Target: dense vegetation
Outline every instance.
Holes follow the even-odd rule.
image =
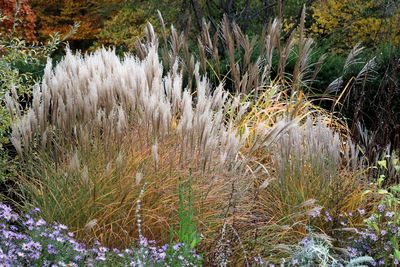
[[[266,266],[398,266],[400,259],[399,239],[400,235],[400,159],[400,2],[389,0],[306,0],[146,1],[98,0],[84,1],[0,0],[0,231],[0,266]]]

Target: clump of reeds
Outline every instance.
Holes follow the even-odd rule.
[[[313,40],[305,35],[305,8],[301,17],[299,30],[294,32],[285,40],[281,20],[277,19],[272,21],[256,35],[249,37],[236,23],[230,21],[225,15],[220,23],[212,28],[209,22],[203,19],[201,31],[197,39],[197,49],[188,48],[192,46],[187,31],[179,33],[172,25],[168,35],[166,30],[166,26],[160,12],[159,16],[162,27],[162,41],[160,46],[161,56],[166,66],[172,66],[178,56],[182,62],[182,70],[187,81],[189,88],[192,88],[194,76],[194,63],[196,57],[200,63],[200,68],[203,74],[207,74],[214,83],[226,80],[230,91],[237,94],[255,92],[256,96],[267,87],[275,84],[298,91],[304,88],[308,88],[315,79],[325,58],[323,54],[315,63],[311,59],[313,52]],[[140,41],[135,45],[138,54],[143,58],[146,53],[146,44],[154,39],[147,31],[145,42]],[[293,71],[287,68],[290,55],[295,59]]]

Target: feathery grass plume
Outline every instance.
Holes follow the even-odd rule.
[[[161,25],[162,33],[162,35],[164,42],[167,42],[167,32],[164,20],[160,11],[161,10],[157,10],[158,17],[160,21]]]
[[[253,91],[262,89],[270,85],[274,81],[285,87],[292,85],[297,88],[306,86],[315,80],[324,57],[320,58],[318,62],[311,62],[312,48],[312,39],[304,37],[304,25],[305,15],[303,13],[301,26],[299,30],[301,39],[298,45],[298,55],[295,59],[295,73],[289,74],[286,68],[288,58],[294,51],[296,33],[293,30],[291,35],[287,40],[283,40],[281,20],[275,19],[261,30],[261,35],[254,35],[251,39],[243,33],[239,26],[234,22],[230,22],[226,16],[221,21],[213,33],[209,23],[203,18],[195,50],[189,51],[187,32],[178,33],[172,26],[168,38],[169,44],[182,44],[180,45],[165,45],[159,50],[165,66],[170,67],[171,59],[175,60],[178,51],[177,47],[182,46],[184,51],[178,52],[182,63],[183,76],[188,77],[189,88],[191,88],[192,66],[190,53],[198,55],[202,73],[208,72],[210,81],[217,84],[223,82],[230,86],[229,91],[249,93]],[[275,53],[278,57],[277,72],[276,77],[272,74],[271,69],[273,64],[272,59]],[[145,53],[146,43],[139,43],[137,52],[142,59]],[[228,66],[220,66],[223,61],[229,62]],[[161,18],[161,23],[165,24]]]
[[[70,159],[69,166],[71,170],[76,172],[77,171],[80,169],[80,163],[78,153],[78,151],[75,151],[71,157]]]
[[[305,79],[306,75],[310,73],[310,71],[309,67],[311,67],[310,61],[312,49],[311,48],[313,43],[313,39],[307,38],[305,42],[306,43],[301,43],[301,48],[299,51],[298,59],[297,59],[294,72],[293,73],[293,90],[297,91],[300,90],[300,84],[303,80],[304,84],[306,81]]]
[[[364,87],[366,82],[370,82],[375,78],[377,74],[377,69],[376,71],[377,66],[376,59],[375,57],[367,61],[363,67],[357,75],[355,79],[355,83],[358,84],[359,84],[361,83]]]
[[[231,29],[231,26],[227,16],[225,14],[221,22],[221,26],[224,40],[227,47],[231,74],[235,89],[236,93],[240,93],[240,73],[235,58],[235,43]]]
[[[363,62],[360,59],[360,55],[364,50],[364,48],[359,44],[357,44],[349,53],[343,66],[342,72],[341,76],[340,76],[330,83],[325,91],[325,94],[328,94],[334,92],[336,97],[339,92],[343,84],[343,80],[346,74],[348,74],[352,67]],[[346,87],[350,88],[349,83]],[[349,80],[350,84],[351,84],[352,80]]]
[[[288,58],[293,48],[295,43],[294,40],[295,32],[291,32],[293,33],[291,34],[286,42],[286,44],[283,48],[283,50],[279,51],[279,57],[278,72],[277,76],[280,81],[284,81],[285,79],[285,70]]]
[[[346,59],[345,64],[343,67],[343,72],[344,74],[348,72],[352,66],[358,64],[362,62],[359,60],[359,56],[362,52],[364,50],[364,46],[363,48],[360,43],[353,47],[353,48],[348,55]]]
[[[89,171],[87,166],[85,165],[82,170],[81,173],[82,171],[82,180],[83,184],[87,186],[89,182]]]
[[[152,156],[154,164],[154,167],[156,171],[158,168],[159,159],[158,156],[158,146],[156,141],[152,146]]]

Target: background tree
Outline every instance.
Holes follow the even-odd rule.
[[[56,0],[32,0],[32,7],[38,15],[38,26],[39,36],[43,39],[55,32],[59,32],[60,34],[64,34],[70,31],[70,26],[78,22],[80,26],[76,34],[71,37],[70,42],[73,47],[82,49],[86,49],[93,44],[96,39],[96,36],[100,31],[103,26],[105,20],[113,14],[117,5],[122,0],[113,0],[109,1],[103,0],[86,0],[82,1],[72,0],[64,0],[60,1]]]
[[[375,47],[382,42],[389,42],[395,45],[400,45],[400,2],[393,0],[356,0],[352,1],[344,0],[318,0],[313,6],[313,17],[315,22],[311,27],[312,30],[318,37],[329,38],[334,45],[334,49],[344,49],[353,47],[360,42],[364,45],[370,47]]]
[[[35,25],[36,17],[28,1],[29,0],[0,0],[0,15],[2,19],[0,21],[0,32],[1,32],[10,36],[17,36],[31,42],[36,40],[35,31]]]

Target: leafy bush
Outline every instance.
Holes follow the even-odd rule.
[[[399,28],[395,26],[400,14],[400,7],[396,1],[374,1],[370,0],[364,1],[357,0],[350,2],[342,0],[330,0],[328,1],[316,1],[313,6],[313,16],[315,23],[311,26],[311,30],[316,34],[324,38],[331,38],[335,43],[334,49],[338,50],[349,46],[353,46],[360,42],[371,46],[378,45],[381,39],[398,45],[400,42]]]
[[[10,151],[9,140],[10,128],[13,121],[19,119],[24,112],[30,100],[34,84],[40,81],[43,75],[45,66],[48,58],[60,47],[61,43],[76,32],[78,25],[77,23],[66,35],[62,37],[57,33],[50,36],[50,39],[44,44],[31,44],[24,40],[15,37],[12,32],[0,32],[0,122],[0,182],[4,182],[7,178],[10,166],[10,158],[8,148]],[[0,17],[0,23],[5,18]],[[12,23],[18,23],[18,18]],[[3,148],[7,145],[7,149]]]

